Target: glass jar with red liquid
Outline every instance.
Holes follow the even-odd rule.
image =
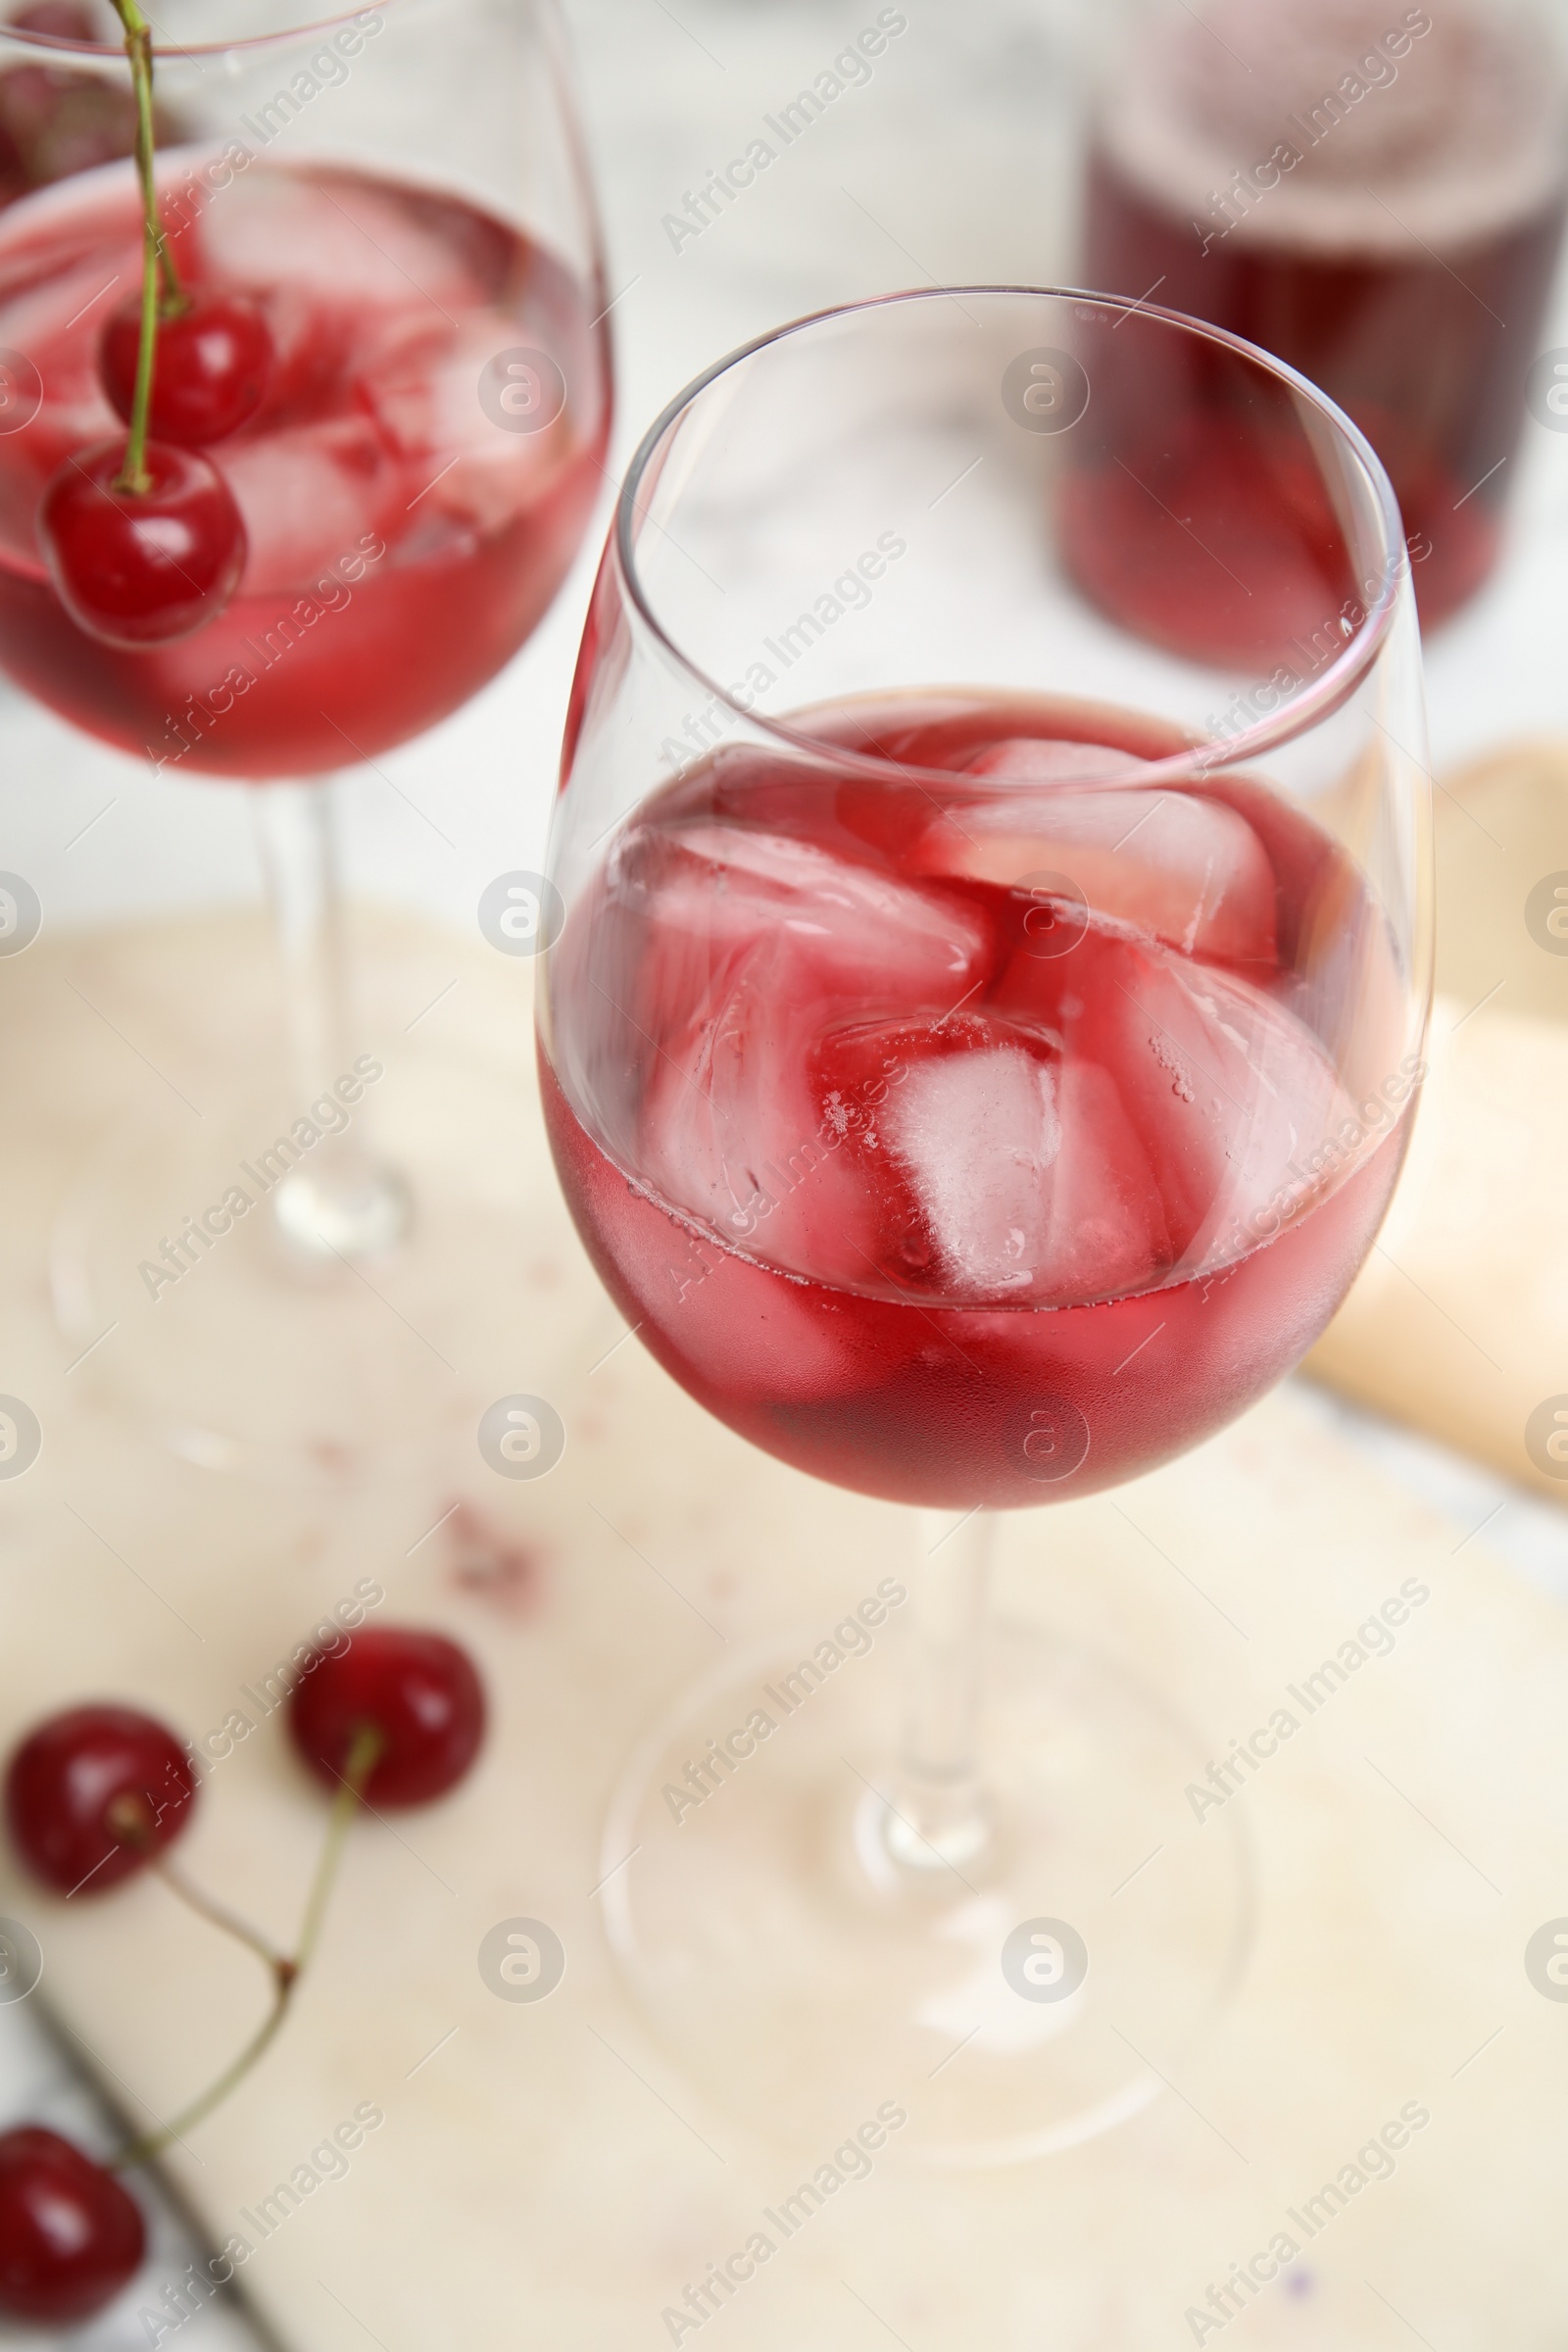
[[[1085,283],[1202,318],[1269,350],[1322,386],[1368,435],[1389,471],[1403,512],[1422,619],[1430,627],[1457,612],[1493,571],[1568,201],[1568,74],[1545,11],[1520,0],[1457,0],[1439,9],[1385,1],[1214,0],[1200,13],[1171,0],[1145,0],[1124,20],[1093,107],[1082,272]]]

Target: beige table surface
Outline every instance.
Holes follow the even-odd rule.
[[[265,2069],[171,2161],[171,2177],[219,2241],[364,2101],[386,2122],[253,2253],[242,2278],[260,2313],[297,2352],[439,2352],[511,2341],[605,2352],[671,2340],[660,2314],[820,2157],[703,2110],[648,2041],[610,1968],[594,1895],[601,1819],[618,1763],[649,1717],[730,1641],[838,1612],[911,1542],[903,1515],[808,1482],[747,1450],[677,1393],[619,1327],[572,1238],[535,1123],[525,1169],[533,1275],[524,1295],[494,1296],[478,1277],[466,1375],[556,1399],[570,1435],[562,1466],[538,1485],[506,1485],[464,1444],[335,1496],[211,1478],[161,1457],[100,1410],[50,1321],[40,1268],[49,1203],[116,1102],[199,1073],[266,996],[260,929],[201,924],[53,943],[0,965],[0,1068],[11,1132],[0,1277],[22,1305],[5,1337],[1,1388],[31,1399],[46,1432],[39,1462],[0,1494],[4,1605],[0,1709],[8,1722],[95,1690],[126,1693],[200,1736],[362,1575],[385,1585],[388,1613],[445,1623],[476,1649],[494,1696],[494,1738],[473,1780],[442,1807],[357,1835],[318,1972]],[[1170,2094],[1121,2132],[1049,2163],[958,2179],[903,2173],[890,2161],[822,2213],[708,2329],[749,2352],[903,2342],[910,2352],[1136,2352],[1197,2340],[1185,2314],[1410,2101],[1432,2122],[1293,2266],[1300,2294],[1271,2290],[1235,2323],[1237,2342],[1358,2351],[1423,2338],[1442,2352],[1553,2352],[1562,2336],[1558,2204],[1568,2017],[1526,1982],[1526,1938],[1568,1907],[1568,1627],[1556,1610],[1368,1466],[1287,1391],[1189,1460],[1112,1495],[1004,1523],[1004,1604],[1084,1634],[1171,1691],[1223,1754],[1408,1578],[1429,1589],[1390,1657],[1369,1660],[1238,1799],[1260,1857],[1261,1932],[1242,1995],[1208,2046],[1172,2064]],[[172,1912],[155,1885],[67,1908],[6,1881],[0,1905],[33,1921],[46,1954],[46,1992],[125,2107],[167,2114],[221,2061],[259,2010],[254,1964]],[[526,1088],[526,969],[454,937],[370,920],[365,927],[367,1032],[392,1064],[415,1010],[460,979],[419,1035],[494,1054],[499,1084]],[[268,1726],[213,1774],[186,1853],[212,1885],[286,1932],[311,1862],[320,1814]],[[535,2008],[494,1999],[475,1968],[485,1931],[521,1913],[553,1923],[569,1958],[560,1991]]]

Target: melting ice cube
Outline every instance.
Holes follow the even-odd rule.
[[[588,1014],[574,1023],[582,1092],[601,1106],[605,1137],[667,1200],[771,1262],[844,1283],[875,1277],[879,1207],[843,1147],[848,1118],[813,1078],[817,1043],[835,1027],[915,1013],[936,1021],[990,972],[991,935],[984,916],[966,903],[851,864],[793,837],[709,823],[632,829],[611,858],[592,920],[567,926],[557,981]]]
[[[1347,1098],[1332,1064],[1310,1030],[1268,995],[1233,974],[1187,962],[1151,945],[1092,934],[1057,969],[1075,965],[1072,997],[1057,1000],[1068,1065],[1089,1064],[1106,1072],[1158,1189],[1167,1227],[1170,1262],[1192,1271],[1224,1263],[1260,1239],[1256,1216],[1282,1191],[1300,1192],[1306,1162],[1349,1115]],[[1034,1004],[1040,967],[1020,954],[997,993],[1001,1004]]]
[[[889,1096],[881,1117],[887,1150],[901,1167],[953,1284],[966,1293],[986,1295],[1029,1287],[1048,1252],[1053,1170],[1064,1144],[1053,1069],[1018,1046],[1004,1045],[929,1058],[911,1070]]]
[[[1113,785],[1109,779],[1134,776],[1148,763],[1102,747],[1023,740],[994,746],[972,773],[1014,781],[1013,792],[954,800],[951,814],[936,817],[916,844],[909,863],[915,873],[979,880],[1009,888],[1033,872],[1062,872],[1074,882],[1091,908],[1168,942],[1186,954],[1239,963],[1272,963],[1275,951],[1276,877],[1254,829],[1232,807],[1191,792]]]
[[[1148,1287],[1162,1278],[1171,1254],[1163,1206],[1147,1152],[1105,1070],[1049,1048],[1041,1036],[988,1015],[962,1015],[928,1038],[928,1046],[960,1046],[917,1057],[917,1044],[907,1030],[883,1033],[906,1072],[889,1093],[879,1122],[886,1171],[880,1180],[890,1213],[903,1193],[905,1223],[929,1239],[937,1288],[968,1298],[1014,1298],[1032,1306],[1070,1304]]]
[[[402,470],[388,456],[368,416],[345,416],[249,438],[239,435],[223,451],[223,470],[245,522],[249,551],[244,584],[247,594],[310,590],[329,566],[365,553],[365,538],[389,540],[402,518]]]
[[[355,369],[355,396],[379,426],[388,446],[409,463],[409,497],[425,509],[454,515],[483,532],[499,529],[543,496],[575,446],[574,424],[567,410],[533,433],[501,430],[482,408],[475,392],[485,366],[521,335],[516,321],[491,309],[466,315],[456,323],[416,319],[404,322],[404,331]]]
[[[481,297],[481,290],[451,236],[419,219],[417,200],[373,184],[351,172],[324,173],[318,179],[303,172],[265,169],[240,175],[201,217],[200,241],[207,272],[232,286],[267,290],[285,275],[295,289],[318,295],[328,309],[379,306],[438,320],[444,310],[456,314]]]

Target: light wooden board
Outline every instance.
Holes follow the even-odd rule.
[[[1568,1461],[1543,1455],[1543,1407],[1568,1396],[1568,1221],[1563,1212],[1563,1174],[1568,1165],[1568,953],[1546,946],[1534,898],[1554,873],[1568,877],[1568,743],[1540,742],[1505,751],[1444,781],[1437,796],[1439,1001],[1434,1016],[1430,1073],[1406,1176],[1375,1253],[1345,1308],[1308,1362],[1311,1370],[1346,1393],[1467,1450],[1557,1502],[1568,1504]]]
[[[266,962],[247,925],[201,925],[37,947],[0,970],[0,1035],[9,1134],[0,1267],[12,1304],[0,1387],[34,1403],[46,1446],[25,1478],[0,1485],[0,1708],[9,1724],[88,1691],[122,1692],[203,1736],[360,1576],[380,1580],[387,1613],[446,1624],[480,1655],[494,1700],[494,1738],[473,1781],[440,1809],[358,1831],[318,1971],[265,2068],[170,2166],[216,2239],[252,2235],[245,2288],[297,2352],[450,2352],[514,2341],[599,2352],[670,2342],[662,2312],[822,2157],[703,2110],[648,2042],[612,1971],[594,1898],[603,1813],[618,1765],[643,1726],[730,1642],[839,1613],[912,1542],[903,1515],[808,1482],[751,1452],[688,1402],[619,1331],[572,1238],[535,1126],[526,1174],[535,1274],[526,1296],[495,1296],[482,1266],[453,1265],[474,1300],[473,1376],[556,1399],[570,1433],[563,1464],[537,1486],[502,1483],[467,1446],[333,1497],[215,1480],[160,1457],[89,1405],[47,1316],[39,1253],[70,1156],[157,1064],[186,1076],[262,1016]],[[1369,1659],[1242,1793],[1261,1864],[1261,1932],[1250,1976],[1222,2030],[1144,2117],[1074,2154],[1014,2171],[941,2180],[881,2164],[822,2212],[701,2332],[752,2352],[868,2352],[894,2335],[913,2352],[1147,2352],[1198,2339],[1187,2313],[1412,2100],[1432,2122],[1291,2266],[1299,2294],[1274,2287],[1222,2331],[1241,2345],[1391,2352],[1416,2330],[1444,2352],[1554,2352],[1562,2337],[1558,2202],[1568,2016],[1526,1982],[1525,1940],[1568,1905],[1559,1848],[1568,1788],[1568,1631],[1558,1614],[1343,1447],[1287,1392],[1186,1462],[1112,1495],[1005,1523],[1003,1604],[1090,1638],[1175,1695],[1224,1754],[1409,1578],[1429,1589],[1390,1656]],[[36,1924],[52,1998],[124,2100],[166,2115],[221,2061],[259,2013],[255,1966],[172,1911],[155,1885],[59,1906],[7,1878],[0,1904]],[[286,1934],[309,1871],[321,1816],[270,1722],[214,1770],[185,1851],[206,1881]],[[379,1052],[454,973],[464,984],[424,1028],[496,1054],[500,1083],[527,1086],[526,970],[458,941],[375,924],[366,931],[368,1012]],[[568,1952],[565,1982],[537,2007],[496,2000],[475,1966],[484,1933],[517,1914],[551,1922]],[[386,2121],[265,2240],[241,2220],[365,2101]]]

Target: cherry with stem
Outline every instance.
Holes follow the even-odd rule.
[[[40,2127],[0,2134],[0,2314],[63,2324],[92,2316],[122,2289],[142,2260],[145,2233],[138,2210],[116,2176],[159,2154],[211,2114],[254,2068],[280,2031],[317,1946],[351,1825],[359,1808],[417,1806],[445,1794],[466,1777],[483,1741],[486,1713],[483,1686],[466,1650],[443,1635],[414,1626],[369,1628],[342,1647],[313,1650],[289,1698],[288,1730],[300,1761],[334,1793],[294,1948],[287,1951],[190,1880],[166,1850],[188,1827],[197,1790],[192,1757],[165,1723],[124,1705],[88,1702],[40,1722],[13,1752],[5,1775],[4,1807],[11,1837],[34,1876],[64,1897],[95,1896],[145,1868],[196,1916],[252,1951],[269,1971],[272,1997],[266,2017],[220,2075],[171,2122],[133,2139],[104,2165]]]
[[[111,316],[100,348],[100,373],[109,399],[132,428],[116,488],[145,497],[152,485],[145,463],[148,433],[183,446],[225,439],[256,411],[266,393],[275,358],[271,336],[260,307],[241,293],[192,293],[182,284],[160,215],[156,182],[152,55],[149,27],[134,0],[114,0],[124,28],[137,108],[135,157],[143,213],[143,268],[140,294]]]
[[[172,1735],[154,1719],[124,1708],[85,1705],[40,1725],[12,1757],[5,1791],[12,1835],[38,1875],[66,1895],[101,1888],[146,1867],[204,1921],[238,1939],[263,1959],[272,1979],[272,2001],[266,2019],[222,2074],[172,2123],[134,2139],[104,2163],[39,2125],[0,2132],[0,2314],[61,2328],[90,2319],[126,2286],[145,2257],[146,2230],[139,2208],[116,2176],[157,2155],[215,2109],[259,2060],[282,2027],[302,1972],[315,1949],[352,1818],[388,1741],[376,1725],[362,1719],[355,1728],[293,1953],[285,1954],[243,1919],[196,1886],[162,1849],[186,1827],[195,1782]],[[78,1865],[93,1850],[100,1858],[73,1885]]]
[[[149,432],[161,307],[173,318],[188,306],[160,220],[157,196],[151,30],[135,0],[113,0],[122,24],[137,109],[136,163],[142,209],[142,279],[138,345],[128,438],[97,444],[70,456],[45,485],[37,519],[38,544],[61,603],[82,631],[111,646],[133,652],[175,642],[213,618],[227,605],[243,572],[248,547],[240,512],[221,473],[198,452],[152,439]]]
[[[273,1974],[272,2005],[261,2026],[217,2080],[172,2121],[132,2140],[112,2159],[108,2169],[119,2173],[156,2156],[212,2113],[265,2054],[285,2021],[296,1987],[317,1945],[347,1835],[376,1764],[388,1743],[375,1724],[365,1722],[358,1727],[335,1799],[293,1953],[283,1955],[246,1923],[191,1886],[177,1870],[161,1858],[152,1865],[171,1889],[200,1916],[259,1953]]]

